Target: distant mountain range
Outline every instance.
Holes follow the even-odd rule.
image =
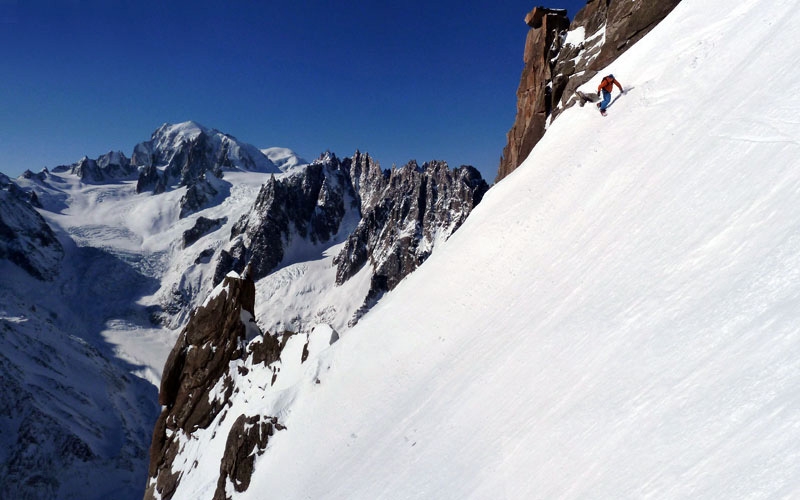
[[[489,187],[473,167],[450,169],[441,161],[384,171],[366,152],[342,159],[328,151],[310,164],[286,148],[260,149],[193,122],[162,126],[146,141],[136,145],[130,158],[118,151],[38,173],[26,172],[17,179],[0,178],[0,264],[8,270],[2,289],[7,349],[15,355],[0,359],[0,373],[7,382],[0,392],[13,410],[3,425],[6,454],[0,463],[4,497],[13,490],[32,496],[58,497],[83,496],[87,490],[98,491],[97,498],[134,498],[141,495],[145,482],[146,455],[157,406],[154,387],[133,374],[157,384],[178,330],[230,271],[249,273],[256,281],[260,307],[251,312],[262,330],[273,335],[306,337],[323,327],[338,336],[357,322],[382,296],[416,268],[461,225]],[[56,448],[41,446],[42,439],[56,444]],[[65,348],[73,340],[80,349]]]

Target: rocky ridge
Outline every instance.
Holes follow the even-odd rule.
[[[180,335],[167,360],[162,377],[158,401],[164,408],[156,424],[150,454],[150,476],[156,478],[151,483],[145,498],[153,498],[156,490],[161,498],[170,498],[180,482],[180,476],[171,472],[173,463],[180,450],[180,438],[190,434],[198,429],[206,429],[223,409],[233,390],[232,382],[227,374],[230,362],[243,356],[249,328],[257,330],[254,320],[255,283],[251,280],[228,276],[202,307],[197,309]],[[209,397],[210,392],[220,381],[224,388],[217,398]]]
[[[55,168],[58,171],[67,171],[79,177],[83,181],[87,183],[99,183],[130,178],[138,172],[136,165],[132,164],[130,159],[125,156],[123,152],[113,152],[113,151],[101,156],[96,159],[90,159],[86,156],[76,163],[70,166],[63,166]]]
[[[464,221],[473,208],[480,202],[488,187],[476,169],[466,166],[451,170],[444,162],[430,162],[420,166],[413,161],[403,167],[385,171],[367,154],[357,153],[351,158],[340,159],[328,152],[301,171],[282,179],[271,178],[262,188],[252,209],[233,226],[230,247],[221,251],[217,259],[214,282],[218,283],[229,271],[241,272],[249,264],[256,280],[265,277],[287,259],[286,250],[300,240],[311,246],[345,244],[333,260],[336,270],[336,284],[341,285],[369,264],[372,268],[371,283],[362,309],[351,319],[353,323],[386,292],[392,289],[428,257],[436,244],[447,239]]]
[[[489,187],[476,169],[466,166],[451,170],[446,163],[434,161],[420,166],[414,161],[381,177],[374,171],[360,169],[362,165],[355,156],[353,164],[359,167],[352,174],[358,173],[365,178],[359,183],[362,202],[360,222],[347,239],[343,248],[334,260],[337,268],[336,282],[340,285],[368,264],[373,267],[370,287],[363,309],[352,320],[357,321],[360,313],[369,308],[386,292],[391,290],[406,276],[412,272],[428,258],[436,244],[446,239],[461,226],[473,208],[480,202]]]
[[[193,311],[165,365],[159,399],[164,408],[154,431],[150,460],[150,479],[145,499],[181,496],[213,475],[216,481],[215,500],[229,498],[230,492],[247,490],[256,457],[265,452],[273,434],[286,429],[278,417],[292,401],[281,394],[315,371],[316,355],[338,339],[338,333],[328,325],[317,325],[300,332],[262,332],[255,322],[255,280],[262,279],[297,256],[288,254],[302,248],[330,248],[337,243],[342,247],[330,261],[336,268],[337,285],[341,286],[367,266],[371,266],[371,283],[361,309],[351,318],[353,323],[385,293],[428,258],[434,247],[458,229],[489,187],[474,167],[463,167],[451,171],[444,162],[416,163],[385,171],[368,155],[359,152],[343,160],[328,152],[302,170],[280,178],[273,176],[263,185],[252,208],[232,226],[231,243],[217,255],[213,280],[218,284],[203,305]],[[195,457],[191,443],[225,439],[225,449],[213,456]],[[213,220],[198,218],[198,233],[215,224]]]
[[[225,277],[203,306],[196,309],[171,352],[164,368],[159,399],[164,408],[155,427],[150,453],[150,478],[144,499],[170,499],[181,487],[184,477],[197,473],[197,462],[187,467],[184,455],[188,441],[205,439],[209,433],[227,435],[225,447],[217,462],[215,500],[226,499],[228,490],[243,491],[247,489],[253,469],[255,456],[263,453],[275,432],[286,429],[275,417],[249,407],[247,412],[236,401],[242,387],[257,383],[265,395],[276,383],[282,365],[304,363],[308,358],[310,337],[306,337],[301,350],[285,349],[293,335],[285,332],[282,339],[261,332],[254,320],[255,283],[248,275],[240,276],[233,273]]]
[[[575,95],[576,89],[596,76],[598,72],[616,59],[650,31],[679,4],[681,0],[644,0],[633,2],[618,0],[590,0],[570,23],[565,11],[536,7],[526,17],[525,21],[530,26],[525,45],[523,70],[517,94],[517,117],[507,136],[507,143],[502,155],[496,180],[501,180],[518,167],[545,133],[546,126],[564,110],[579,102]],[[618,74],[624,84],[625,78]]]

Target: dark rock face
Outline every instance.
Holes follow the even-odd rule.
[[[213,500],[226,500],[226,485],[229,480],[233,484],[235,491],[240,492],[247,491],[254,468],[256,454],[261,455],[267,446],[269,438],[274,435],[275,431],[284,429],[276,417],[264,417],[259,415],[248,417],[244,415],[240,415],[232,426],[227,439],[223,458],[220,465],[220,474]]]
[[[681,0],[661,0],[659,1],[648,1],[632,2],[614,1],[609,3],[607,14],[606,42],[603,46],[598,58],[590,67],[595,70],[600,70],[621,55],[650,31],[662,20],[679,4]],[[602,11],[602,2],[590,2],[587,8],[593,3],[597,3],[598,13]]]
[[[87,157],[83,157],[78,163],[74,165],[71,172],[81,178],[82,180],[90,182],[101,182],[104,178],[96,161],[92,160]]]
[[[247,276],[241,278],[232,275],[226,277],[206,304],[196,309],[178,339],[165,364],[158,401],[165,407],[155,426],[150,452],[149,482],[144,498],[169,500],[180,486],[183,465],[178,459],[184,442],[201,429],[208,429],[215,421],[217,426],[226,419],[230,401],[236,389],[232,374],[246,375],[250,370],[241,362],[245,361],[252,367],[261,364],[269,365],[280,360],[281,351],[289,334],[284,335],[284,343],[269,335],[263,335],[254,324],[245,325],[246,318],[252,319],[255,297],[255,283]],[[248,488],[254,467],[255,457],[263,453],[271,436],[285,428],[276,417],[243,414],[238,416],[229,431],[224,453],[221,459],[215,499],[225,499],[228,482],[236,491],[243,492]],[[240,364],[232,365],[238,359]]]
[[[584,28],[587,41],[604,29],[605,37],[596,37],[594,42],[584,42],[578,45],[563,45],[555,67],[552,84],[555,106],[553,118],[576,103],[583,104],[575,98],[575,89],[596,77],[598,72],[612,62],[637,42],[661,21],[679,4],[680,0],[630,2],[615,1],[607,2],[594,0],[587,3],[586,7],[580,11],[571,25],[569,29]],[[604,38],[606,43],[600,43]]]
[[[227,222],[227,217],[216,219],[209,219],[201,216],[197,218],[194,225],[191,229],[184,231],[182,236],[183,248],[187,248],[204,236],[215,231]]]
[[[54,278],[58,272],[59,265],[64,256],[64,249],[52,230],[45,220],[32,206],[10,192],[0,190],[0,259],[7,259],[23,269],[32,276],[40,280],[49,280]]]
[[[546,122],[555,119],[561,111],[580,101],[575,96],[575,89],[597,76],[598,71],[607,66],[644,36],[679,4],[681,0],[644,0],[633,2],[618,0],[590,0],[569,25],[564,12],[537,8],[525,18],[531,26],[525,46],[525,64],[518,92],[517,117],[508,137],[498,171],[497,182],[508,175],[521,164],[544,134]],[[577,45],[565,44],[567,28],[572,31],[583,27],[586,40]],[[617,75],[624,84],[624,75]]]
[[[247,327],[242,321],[242,310],[254,315],[255,285],[252,280],[226,276],[221,291],[193,313],[170,354],[164,368],[158,402],[165,407],[160,416],[155,428],[150,452],[151,456],[149,473],[153,480],[145,498],[153,498],[156,490],[164,498],[170,498],[179,483],[179,476],[172,473],[172,463],[179,451],[178,440],[180,435],[187,435],[200,428],[207,428],[223,408],[233,390],[232,380],[225,380],[223,398],[210,400],[209,395],[220,380],[228,376],[228,364],[244,355]]]
[[[254,281],[229,277],[225,279],[223,292],[211,299],[207,305],[197,309],[184,329],[167,360],[162,378],[159,403],[167,407],[167,424],[188,431],[198,427],[205,427],[216,414],[215,409],[206,401],[197,401],[198,393],[207,390],[209,382],[215,382],[225,370],[229,361],[241,358],[246,328],[241,319],[241,310],[254,314],[255,286]]]
[[[281,351],[283,346],[277,339],[269,335],[263,335],[249,343],[247,349],[248,355],[252,360],[254,364],[262,364],[269,365],[279,360]],[[288,331],[284,336],[284,341],[288,339],[291,335]]]
[[[199,211],[205,207],[210,205],[212,201],[219,193],[207,179],[204,174],[203,177],[193,181],[180,201],[180,212],[179,217],[184,218]]]
[[[166,191],[165,179],[160,175],[158,170],[155,165],[149,165],[141,168],[138,179],[136,189],[137,193],[151,191],[155,194],[160,194]]]

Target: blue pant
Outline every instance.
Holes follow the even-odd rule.
[[[604,112],[610,103],[611,99],[611,93],[605,90],[602,90],[603,97],[600,109]]]

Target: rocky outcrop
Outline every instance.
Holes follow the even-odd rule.
[[[642,1],[634,2],[612,1],[607,4],[605,42],[597,59],[591,64],[590,69],[598,71],[609,64],[649,32],[679,4],[681,0],[660,0],[656,1]],[[602,18],[603,2],[597,0],[588,3],[582,16]],[[581,18],[576,18],[577,22],[581,22]]]
[[[155,194],[163,194],[166,190],[166,182],[164,177],[160,175],[158,168],[154,165],[148,165],[146,166],[140,167],[138,181],[137,179],[136,192],[139,193],[149,191]]]
[[[596,77],[597,73],[630,48],[653,28],[677,6],[680,0],[627,2],[617,1],[606,2],[598,0],[592,0],[576,16],[570,27],[571,32],[579,30],[583,33],[583,37],[578,37],[579,42],[574,44],[564,43],[555,66],[552,88],[556,104],[553,113],[553,119],[562,111],[581,101],[575,98],[575,89]]]
[[[179,484],[180,476],[173,471],[173,461],[180,450],[180,441],[199,429],[206,429],[225,406],[234,388],[229,373],[229,363],[244,356],[249,331],[257,330],[253,321],[255,294],[255,285],[251,278],[241,278],[232,275],[227,277],[205,304],[194,312],[170,353],[164,368],[158,402],[164,407],[155,427],[150,453],[150,484],[145,498],[170,498]],[[213,392],[216,386],[220,388],[218,393]]]
[[[569,26],[569,20],[565,10],[554,10],[537,7],[525,18],[530,27],[525,44],[524,55],[524,67],[517,93],[517,113],[515,122],[507,136],[507,145],[504,150],[498,172],[497,180],[502,179],[521,163],[544,134],[547,120],[551,113],[553,96],[548,90],[548,83],[552,80],[554,61],[559,52],[561,35]]]
[[[235,422],[229,433],[220,467],[220,474],[214,495],[212,500],[225,500],[229,498],[226,493],[226,487],[229,482],[233,485],[235,491],[240,492],[246,491],[249,486],[254,467],[256,455],[261,455],[266,448],[270,437],[277,431],[286,429],[275,417],[266,417],[259,415],[252,416],[240,415]]]
[[[182,239],[183,248],[187,248],[196,242],[202,237],[217,230],[228,221],[227,217],[224,217],[216,219],[210,219],[201,216],[196,219],[194,226],[190,229],[183,232]]]
[[[7,259],[23,269],[32,276],[40,280],[52,280],[58,272],[59,266],[64,256],[64,250],[53,231],[44,219],[31,205],[9,191],[0,190],[0,259]]]
[[[213,499],[227,499],[230,488],[240,493],[248,488],[253,471],[256,457],[265,451],[271,437],[285,428],[276,417],[263,414],[240,414],[232,421],[228,413],[236,406],[233,402],[241,387],[257,383],[263,392],[275,383],[280,368],[272,365],[292,361],[300,365],[299,345],[295,341],[291,354],[284,355],[283,350],[289,341],[297,338],[290,332],[285,332],[281,341],[271,335],[262,333],[254,321],[255,284],[248,274],[242,277],[232,274],[226,277],[201,307],[196,309],[178,339],[165,364],[158,401],[165,407],[155,426],[150,453],[149,479],[144,498],[168,500],[181,488],[181,479],[195,468],[200,457],[187,449],[187,442],[213,440],[220,433],[227,438],[224,453],[211,459],[220,463]]]
[[[544,134],[547,123],[557,117],[562,111],[578,102],[574,95],[575,89],[596,77],[597,73],[613,61],[644,36],[676,7],[680,0],[644,0],[633,2],[618,0],[590,0],[569,24],[565,12],[537,7],[525,18],[531,28],[526,41],[524,60],[525,64],[518,92],[517,115],[515,122],[508,134],[496,181],[501,180],[521,164]]]
[[[207,177],[207,175],[213,176],[213,174],[207,174],[203,173],[200,178],[193,180],[191,184],[187,187],[186,193],[181,197],[179,218],[182,219],[201,210],[206,207],[212,205],[212,201],[219,195],[219,191]]]

